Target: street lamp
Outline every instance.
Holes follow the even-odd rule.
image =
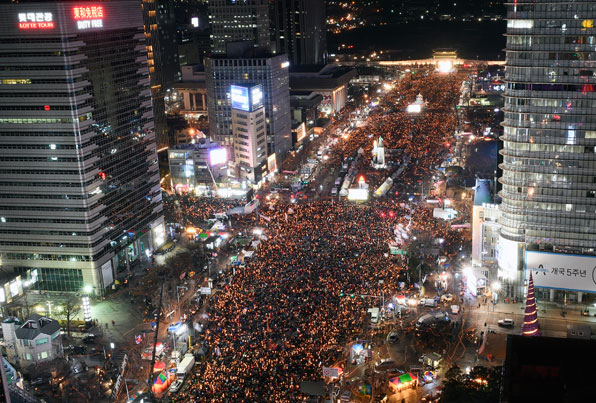
[[[82,298],[82,304],[84,319],[85,322],[91,322],[91,313],[90,300],[88,295],[83,295]]]

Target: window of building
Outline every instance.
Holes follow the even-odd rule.
[[[47,359],[49,355],[48,356],[48,352],[44,351],[45,352],[41,352],[40,357],[41,355],[41,359]]]
[[[37,340],[36,340],[35,344],[37,345],[41,345],[49,343],[49,338],[42,338]]]

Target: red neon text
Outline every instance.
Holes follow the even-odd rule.
[[[19,29],[53,29],[54,27],[54,22],[22,22],[18,24]]]
[[[104,15],[104,11],[103,6],[92,6],[88,7],[74,7],[73,10],[74,20],[88,19],[103,19]]]

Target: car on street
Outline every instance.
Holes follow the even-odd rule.
[[[178,392],[181,388],[183,384],[183,379],[176,379],[172,384],[169,389],[169,393],[171,393],[173,394]]]
[[[506,318],[508,319],[504,319],[498,320],[498,326],[508,328],[510,328],[514,326],[514,322],[513,319],[512,319]]]
[[[69,347],[68,345],[68,350],[70,350],[71,354],[76,355],[78,355],[85,354],[87,349],[86,348],[85,346],[78,346],[70,345]]]
[[[350,402],[352,397],[352,392],[349,390],[345,390],[341,393],[340,397],[340,401],[343,402]]]
[[[85,344],[94,344],[96,341],[96,336],[92,334],[89,334],[89,335],[83,338],[82,341]]]
[[[31,381],[31,385],[35,386],[37,385],[41,385],[47,383],[49,383],[50,378],[48,377],[39,377],[37,378],[36,378]]]
[[[441,296],[441,302],[445,301],[448,302],[453,301],[453,295],[451,294],[445,294]]]
[[[393,359],[389,358],[385,358],[387,359],[382,359],[376,363],[374,367],[374,371],[377,373],[383,373],[389,369],[394,368],[398,365],[396,363]]]

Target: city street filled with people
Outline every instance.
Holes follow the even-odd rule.
[[[461,244],[459,233],[433,217],[431,209],[405,204],[390,198],[362,204],[331,200],[261,206],[262,213],[237,218],[234,226],[265,228],[267,238],[243,269],[236,271],[229,284],[213,296],[206,307],[208,323],[203,332],[203,342],[211,351],[203,366],[191,375],[188,387],[175,397],[175,401],[298,401],[306,397],[300,390],[301,382],[321,379],[323,367],[332,365],[343,358],[345,344],[371,334],[365,320],[368,307],[381,306],[382,297],[397,294],[406,268],[405,260],[389,255],[387,243],[392,239],[396,224],[407,226],[412,233],[426,232],[433,237],[443,239],[446,252],[455,252]],[[373,137],[383,136],[388,148],[402,148],[412,161],[402,178],[406,184],[415,185],[415,179],[429,173],[432,166],[441,162],[452,136],[456,118],[453,112],[453,103],[457,98],[457,78],[419,71],[417,76],[407,77],[383,99],[381,108],[387,112],[370,115],[368,124],[351,132],[349,138],[338,146],[330,163],[339,162],[340,155],[351,156],[362,146],[369,156]],[[195,202],[178,205],[186,217],[205,218],[227,206],[216,203],[210,207]],[[406,114],[403,109],[421,92],[431,113],[415,118]],[[363,159],[361,169],[368,165]]]

